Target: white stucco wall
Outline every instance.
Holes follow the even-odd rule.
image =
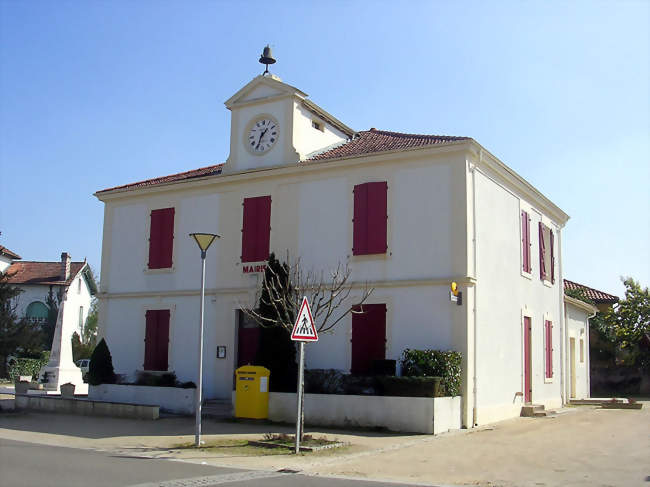
[[[206,397],[227,397],[231,390],[236,346],[236,310],[251,301],[259,276],[242,272],[241,257],[242,200],[249,196],[272,195],[271,248],[283,260],[288,249],[292,258],[300,255],[305,269],[326,270],[340,264],[350,264],[353,282],[372,281],[377,287],[368,302],[388,304],[386,358],[398,359],[404,348],[434,348],[462,350],[466,343],[466,309],[449,303],[448,282],[466,274],[464,199],[464,168],[462,156],[446,155],[430,161],[420,158],[403,159],[396,163],[311,173],[292,178],[272,177],[249,179],[241,183],[180,192],[172,191],[107,204],[102,270],[102,292],[111,297],[102,301],[100,320],[101,332],[109,344],[117,372],[131,376],[143,366],[145,317],[146,309],[171,309],[169,369],[175,371],[180,380],[196,380],[196,357],[199,311],[200,260],[198,247],[187,235],[195,231],[217,232],[223,236],[209,249],[206,264],[206,288],[204,378]],[[353,188],[358,183],[388,180],[388,254],[352,257]],[[148,271],[148,221],[151,208],[175,207],[173,269]],[[323,336],[318,344],[308,345],[307,367],[350,370],[351,317],[346,318],[333,334]],[[227,359],[216,359],[216,346],[227,346]],[[348,304],[357,303],[361,288],[354,289]],[[414,191],[429,195],[413,204]]]
[[[477,423],[482,424],[518,415],[523,402],[524,378],[523,315],[531,316],[532,322],[531,347],[532,357],[532,402],[550,407],[561,406],[561,336],[562,302],[559,294],[561,282],[558,245],[560,241],[558,227],[550,223],[546,217],[544,221],[551,225],[556,235],[556,284],[545,283],[540,280],[537,228],[542,214],[524,201],[530,211],[532,273],[530,278],[521,274],[521,246],[520,213],[522,198],[508,190],[477,169],[475,173],[476,207],[477,283],[473,291],[477,300],[476,327]],[[544,319],[553,321],[553,379],[545,379],[544,344]]]

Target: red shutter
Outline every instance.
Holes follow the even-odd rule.
[[[257,234],[256,257],[256,261],[260,261],[267,260],[269,256],[270,244],[270,238],[271,200],[271,196],[265,196],[257,198]]]
[[[352,349],[351,372],[354,374],[365,374],[370,372],[375,360],[381,360],[385,359],[386,326],[386,304],[365,304],[361,307],[357,306],[353,307],[355,311],[363,311],[363,313],[352,313]]]
[[[547,276],[544,254],[545,255],[544,231],[544,225],[539,221],[539,248],[540,270],[540,277],[543,281]]]
[[[553,352],[552,343],[552,321],[545,321],[545,378],[553,378],[552,363],[552,350]]]
[[[242,249],[241,262],[253,262],[256,251],[257,232],[256,211],[256,198],[245,198],[243,204],[243,217],[242,240]]]
[[[387,252],[387,182],[373,182],[355,186],[354,191],[353,247],[353,255],[381,254]]]
[[[266,260],[269,256],[270,242],[270,230],[271,196],[261,196],[263,197],[245,198],[244,201],[242,239],[242,253],[241,258],[242,262],[254,262]]]
[[[168,268],[172,266],[174,217],[175,208],[164,208],[151,211],[151,215],[149,245],[149,261],[148,265],[150,269]]]
[[[367,183],[368,188],[367,193],[368,222],[367,227],[367,254],[378,254],[385,253],[387,249],[387,182],[374,182],[372,183]]]
[[[145,315],[146,319],[145,340],[145,345],[144,370],[166,371],[168,368],[168,352],[169,334],[170,310],[148,310]]]
[[[530,229],[529,222],[530,220],[527,212],[521,210],[521,222],[522,244],[523,266],[523,272],[531,272],[530,253]]]
[[[168,358],[169,338],[170,310],[158,310],[158,318],[156,342],[155,365],[155,370],[164,371],[168,370]]]
[[[368,198],[367,200],[368,187],[365,183],[354,187],[354,208],[353,231],[353,255],[362,255],[367,254],[368,240]]]
[[[152,368],[154,363],[155,339],[157,323],[157,315],[156,311],[148,310],[145,315],[146,319],[145,336],[145,345],[144,364],[143,366],[144,370],[153,370]]]
[[[549,228],[550,244],[550,261],[551,259],[550,265],[551,281],[554,285],[555,281],[555,267],[554,244],[554,235],[553,231]]]

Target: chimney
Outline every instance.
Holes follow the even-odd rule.
[[[69,279],[70,275],[70,270],[71,258],[68,252],[63,252],[61,255],[62,272],[61,279],[62,281],[66,281]]]

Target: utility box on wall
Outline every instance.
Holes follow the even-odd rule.
[[[263,419],[268,418],[269,391],[269,384],[270,370],[263,367],[246,365],[239,368],[235,371],[236,379],[235,417],[240,418]]]

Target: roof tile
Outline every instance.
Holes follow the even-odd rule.
[[[598,304],[605,303],[615,303],[619,301],[618,297],[595,289],[572,281],[564,279],[564,290],[582,290],[585,296],[593,301]]]
[[[69,285],[86,263],[84,262],[71,262],[70,269],[70,276],[68,280],[64,281],[61,280],[62,262],[44,262],[24,261],[14,263],[6,270],[5,274],[9,276],[8,283],[16,285],[22,284],[39,285]]]
[[[467,137],[411,134],[382,131],[373,128],[367,131],[360,132],[352,139],[334,148],[329,149],[319,154],[315,155],[303,162],[320,161],[339,158],[352,157],[381,152],[409,149],[471,139]],[[184,181],[201,177],[221,175],[223,164],[218,164],[189,171],[127,184],[106,189],[96,192],[100,194],[116,190],[134,190],[168,183]]]

